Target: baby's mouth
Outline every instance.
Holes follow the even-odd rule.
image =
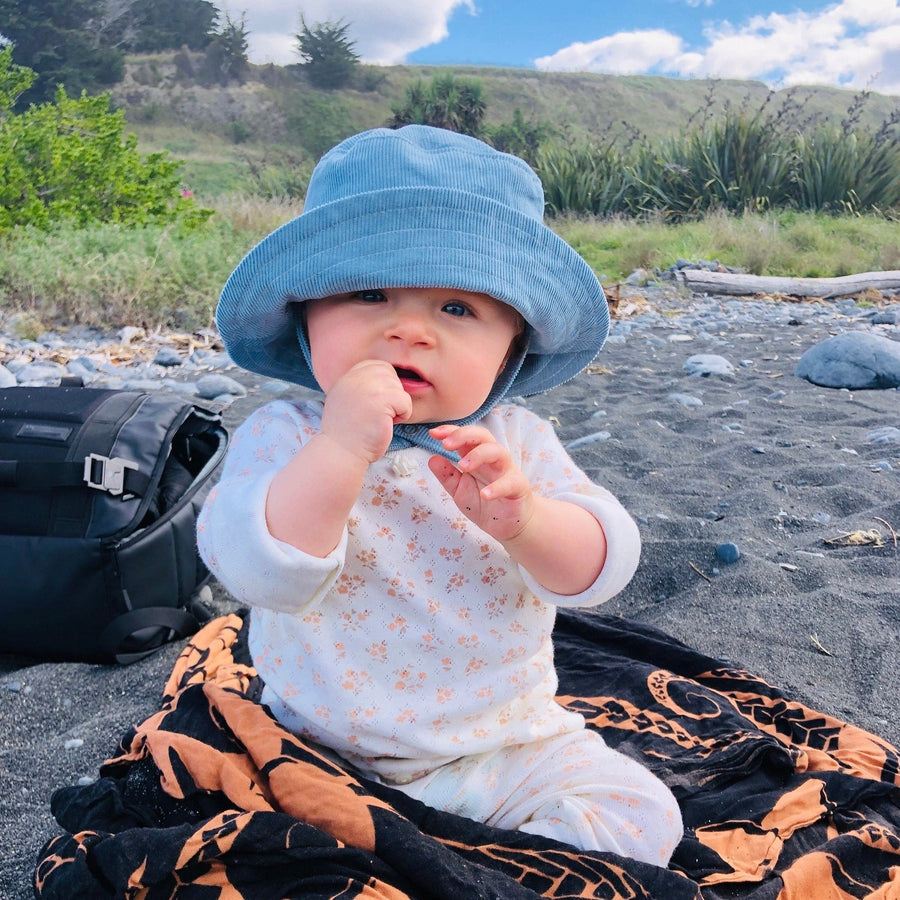
[[[407,368],[396,366],[394,367],[399,379],[402,381],[418,383],[422,384],[426,383],[425,379],[418,373],[413,370]]]

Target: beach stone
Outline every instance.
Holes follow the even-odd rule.
[[[124,344],[129,345],[135,340],[144,338],[146,334],[145,330],[141,327],[128,325],[121,328],[118,333],[120,341]]]
[[[204,399],[216,399],[224,396],[243,396],[247,393],[246,388],[234,379],[222,374],[209,374],[201,377],[197,382],[197,395]]]
[[[174,348],[168,347],[161,347],[153,359],[154,364],[166,367],[179,366],[183,365],[183,360],[181,356]]]
[[[66,369],[60,364],[48,361],[28,363],[18,370],[16,377],[17,383],[38,386],[56,385],[66,373]]]
[[[673,393],[668,395],[668,400],[685,407],[702,407],[703,403],[701,399],[695,396],[681,393]]]
[[[0,365],[0,388],[11,387],[17,385],[17,379],[9,369],[2,365]]]
[[[731,542],[726,542],[719,544],[716,548],[716,555],[719,560],[725,564],[733,564],[740,558],[741,554],[737,545]]]
[[[77,364],[82,369],[92,373],[97,373],[97,367],[94,361],[89,356],[79,356],[69,362],[70,369],[73,364]]]
[[[68,363],[67,367],[67,371],[69,375],[81,378],[84,384],[89,384],[96,376],[96,367],[89,368],[77,360],[73,360]]]
[[[713,375],[734,375],[734,366],[725,358],[716,354],[698,354],[690,357],[684,364],[683,368],[690,376],[706,377]]]
[[[867,442],[877,444],[900,443],[900,429],[892,426],[884,426],[868,433],[867,438]]]
[[[875,334],[853,331],[830,337],[808,349],[801,357],[793,374],[820,386],[851,389],[886,389],[900,387],[900,342]]]
[[[262,384],[260,390],[263,392],[277,395],[285,393],[293,389],[293,385],[287,382],[278,380],[271,380]]]
[[[607,431],[599,431],[573,440],[566,444],[567,449],[573,449],[593,443],[605,441],[611,437],[611,433]]]

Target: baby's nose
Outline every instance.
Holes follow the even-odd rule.
[[[386,336],[390,339],[398,339],[416,343],[432,343],[434,339],[434,331],[432,325],[427,316],[419,312],[405,310],[398,312],[392,317],[386,329]]]

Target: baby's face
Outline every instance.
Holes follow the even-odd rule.
[[[413,400],[412,423],[451,421],[469,416],[481,407],[509,356],[514,339],[523,329],[523,320],[513,308],[485,294],[450,289],[410,288],[389,288],[366,290],[309,301],[306,305],[307,325],[314,375],[326,394],[342,375],[359,362],[372,359],[392,364],[403,387]]]

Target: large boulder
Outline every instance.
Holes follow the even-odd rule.
[[[794,374],[815,384],[826,387],[856,389],[887,389],[900,387],[900,343],[879,335],[863,332],[848,332],[826,339],[807,350],[798,361]]]

